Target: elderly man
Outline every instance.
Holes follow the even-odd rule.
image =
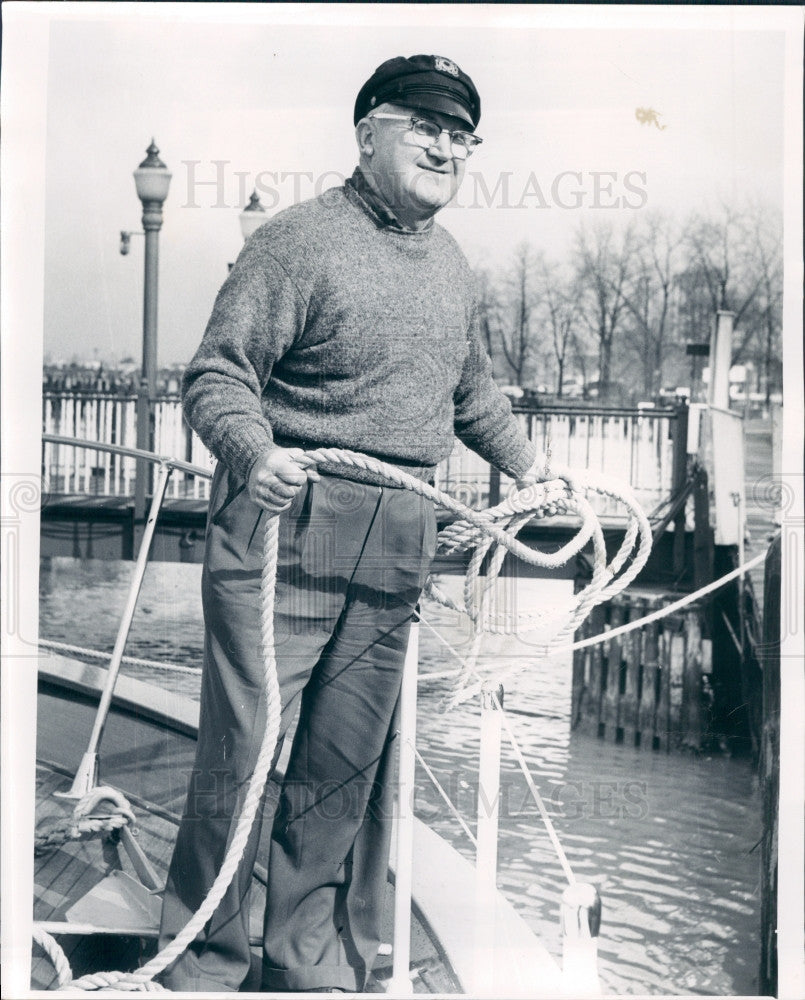
[[[385,61],[358,93],[354,115],[360,165],[346,185],[279,213],[250,238],[218,296],[204,338],[184,377],[184,402],[187,419],[219,460],[212,487],[202,587],[206,630],[198,752],[166,889],[161,944],[172,939],[200,904],[220,867],[265,726],[259,611],[263,529],[267,518],[280,516],[280,544],[275,617],[283,735],[299,708],[299,719],[273,825],[263,940],[262,988],[271,991],[361,991],[376,957],[389,851],[393,726],[409,623],[434,554],[436,530],[433,506],[411,492],[392,488],[370,473],[304,461],[303,450],[328,445],[368,453],[428,481],[456,436],[509,475],[523,479],[536,457],[492,379],[490,363],[478,337],[471,271],[453,239],[432,218],[455,196],[478,138],[480,99],[470,77],[448,58],[421,55]],[[247,894],[259,841],[255,831],[236,879],[205,931],[168,971],[164,981],[176,991],[238,990],[250,967]]]

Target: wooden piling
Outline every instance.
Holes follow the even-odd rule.
[[[647,625],[644,632],[642,666],[642,680],[636,737],[642,746],[653,747],[656,734],[656,716],[660,677],[659,644],[659,623],[655,621]],[[647,613],[656,609],[656,602],[648,601],[646,609]]]
[[[697,616],[689,616],[685,637],[685,656],[683,666],[682,689],[682,708],[680,737],[682,747],[698,750],[702,742],[701,699],[702,677],[702,628]]]
[[[598,643],[586,652],[589,657],[590,668],[589,673],[589,685],[585,702],[589,712],[589,718],[593,721],[596,735],[602,735],[601,727],[602,723],[602,680],[604,676],[603,655],[603,643]],[[590,635],[597,635],[605,630],[605,613],[603,605],[598,605],[588,620],[590,624]]]
[[[670,750],[671,723],[670,714],[670,666],[671,636],[668,619],[662,621],[659,633],[659,655],[660,659],[658,692],[654,734],[658,749]]]
[[[711,693],[712,644],[705,636],[705,609],[697,603],[621,636],[616,636],[574,653],[572,692],[571,727],[616,742],[662,750],[682,748],[697,751],[703,748],[708,734],[707,715]],[[595,609],[577,635],[579,639],[613,631],[624,623],[641,620],[667,603],[662,597],[626,593]]]
[[[585,691],[585,668],[587,661],[584,650],[574,650],[573,657],[571,699],[571,729],[576,728],[580,722]]]
[[[681,744],[683,734],[682,721],[683,715],[682,702],[683,690],[683,680],[686,644],[683,623],[678,617],[674,617],[670,639],[670,655],[669,659],[670,671],[669,683],[670,689],[670,715],[669,738],[671,747]]]
[[[642,650],[643,633],[639,628],[624,636],[624,659],[625,667],[623,681],[623,692],[621,698],[620,724],[623,742],[628,745],[639,743],[638,731],[638,701],[643,659]],[[644,617],[646,601],[638,597],[631,600],[627,606],[627,619],[630,623]]]
[[[603,694],[603,716],[604,734],[608,737],[612,736],[618,740],[619,716],[621,689],[622,639],[617,637],[605,642],[605,650],[604,655],[607,663],[606,680],[606,688]],[[610,629],[616,629],[624,623],[624,598],[620,595],[610,601]]]

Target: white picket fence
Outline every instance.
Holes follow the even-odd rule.
[[[674,414],[668,411],[593,410],[571,407],[516,414],[526,432],[543,453],[549,449],[554,462],[606,473],[628,481],[645,510],[649,513],[673,492]],[[136,446],[136,397],[59,393],[45,393],[43,403],[43,428],[46,433],[132,447]],[[45,442],[43,452],[43,475],[48,492],[121,496],[134,495],[135,463],[133,458]],[[184,421],[179,400],[168,396],[155,402],[155,451],[211,470],[215,459]],[[490,466],[458,441],[450,457],[439,465],[436,485],[475,509],[487,506],[490,498]],[[173,471],[168,496],[204,499],[209,495],[209,480],[179,471]],[[612,503],[598,497],[594,504],[601,517],[617,518],[620,512]],[[500,495],[504,497],[514,482],[501,475]]]

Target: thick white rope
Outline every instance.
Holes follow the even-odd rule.
[[[468,568],[465,595],[466,609],[479,633],[484,627],[484,600],[508,550],[531,565],[553,568],[563,565],[592,538],[595,558],[592,582],[576,595],[569,628],[572,633],[593,606],[627,586],[644,565],[651,548],[651,534],[647,519],[629,491],[598,476],[595,480],[564,471],[561,478],[532,486],[492,510],[479,513],[416,478],[371,457],[340,449],[318,449],[303,453],[313,464],[333,463],[370,471],[385,478],[391,485],[410,490],[455,513],[465,523],[451,526],[450,544],[454,547],[476,544],[484,535],[489,538],[478,545]],[[273,621],[278,540],[278,518],[267,518],[261,588],[261,616],[267,710],[267,719],[263,740],[236,828],[220,871],[198,911],[170,944],[141,968],[131,973],[109,972],[85,976],[61,988],[74,989],[110,989],[130,991],[153,988],[152,979],[180,956],[208,921],[225,894],[240,863],[267,780],[278,739],[281,708],[275,658]],[[521,544],[514,536],[535,510],[557,503],[578,512],[583,520],[577,536],[555,553],[544,553]],[[621,548],[608,566],[600,523],[583,493],[592,490],[624,502],[630,518]],[[481,564],[493,541],[500,547],[492,556],[492,576],[478,599],[474,596]],[[615,580],[639,538],[640,544],[630,567]],[[499,527],[496,521],[506,521],[505,527]],[[569,630],[567,625],[558,634],[562,635]]]
[[[44,950],[51,962],[57,975],[58,988],[64,988],[71,982],[72,974],[69,962],[63,950],[52,935],[34,923],[32,933],[35,942]]]
[[[41,638],[37,641],[39,646],[45,649],[50,649],[56,652],[69,652],[100,660],[111,660],[113,654],[76,645]],[[129,665],[173,671],[196,675],[201,675],[201,668],[188,666],[165,661],[157,661],[129,656],[122,656],[121,662]]]

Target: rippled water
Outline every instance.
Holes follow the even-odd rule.
[[[512,637],[492,637],[487,660],[499,664],[516,662],[524,668],[506,687],[506,712],[576,875],[598,886],[604,905],[598,962],[605,992],[628,994],[650,993],[749,994],[755,992],[759,947],[759,865],[760,805],[752,771],[743,761],[633,749],[570,733],[570,658],[539,661],[534,648]],[[559,957],[558,903],[566,880],[512,753],[504,746],[500,826],[499,885],[552,952]],[[111,651],[133,564],[52,558],[42,561],[40,582],[41,636]],[[138,656],[201,666],[200,566],[158,562],[148,569],[126,652]],[[444,715],[439,710],[451,683],[424,680],[419,691],[418,746],[472,829],[474,825],[479,713],[474,700]],[[418,773],[417,813],[469,858],[473,848],[424,774]],[[443,644],[425,628],[421,640],[422,673],[454,665]],[[428,604],[423,611],[453,645],[466,650],[466,630],[451,616]],[[163,680],[193,697],[199,684],[196,678],[167,673]],[[156,672],[131,668],[126,671],[153,679]]]

